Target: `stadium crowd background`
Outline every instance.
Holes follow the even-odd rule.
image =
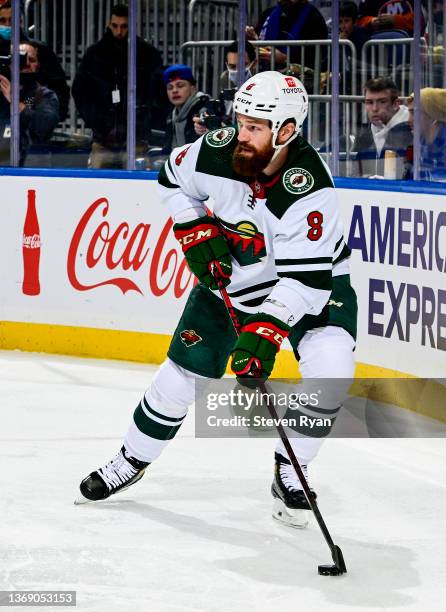
[[[239,81],[237,49],[246,49],[242,79],[260,70],[275,69],[304,81],[311,101],[305,135],[338,176],[440,181],[446,180],[446,64],[444,46],[445,6],[441,0],[353,0],[337,3],[327,0],[132,0],[125,5],[105,0],[0,0],[0,166],[157,170],[171,147],[199,137],[205,130],[231,123],[231,95]],[[20,53],[11,54],[11,40],[20,42]],[[16,95],[13,85],[20,79]]]

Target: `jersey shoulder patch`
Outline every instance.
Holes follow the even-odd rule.
[[[235,128],[231,127],[224,127],[208,132],[205,136],[205,143],[211,147],[223,147],[230,143],[234,139],[236,132]]]
[[[312,174],[304,168],[299,168],[293,167],[285,171],[282,178],[283,187],[290,193],[294,195],[299,194],[303,194],[311,190],[314,185],[314,178]]]
[[[266,205],[270,212],[279,219],[283,216],[290,206],[300,199],[310,194],[327,187],[334,188],[332,179],[320,157],[313,147],[299,136],[290,146],[290,153],[283,169],[281,178],[268,193]]]
[[[232,155],[237,143],[237,130],[233,127],[223,127],[216,130],[210,131],[203,137],[197,159],[195,170],[205,174],[231,179],[238,181],[244,180],[234,172],[232,168]]]

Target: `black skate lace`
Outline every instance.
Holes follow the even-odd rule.
[[[139,471],[132,467],[130,463],[125,459],[121,451],[107,464],[98,470],[99,473],[110,490],[128,482],[131,478],[137,474]]]
[[[283,483],[288,490],[294,491],[303,490],[302,486],[295,470],[293,466],[281,462],[280,467],[280,476]],[[302,471],[308,483],[308,473],[306,465],[301,465]]]

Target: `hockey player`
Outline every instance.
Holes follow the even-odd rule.
[[[236,93],[234,104],[238,128],[226,127],[210,132],[194,143],[175,149],[159,174],[160,193],[175,222],[173,229],[192,271],[200,281],[192,290],[171,343],[167,356],[135,411],[122,448],[111,461],[85,478],[80,485],[83,501],[104,499],[136,482],[178,431],[194,398],[195,388],[223,375],[230,355],[232,370],[241,382],[256,367],[265,379],[271,374],[282,340],[288,338],[299,360],[303,378],[352,378],[354,369],[353,350],[356,331],[356,298],[349,279],[349,250],[344,242],[332,177],[317,152],[299,135],[308,110],[308,95],[298,79],[271,71],[252,76]],[[308,515],[309,507],[283,444],[280,440],[276,447],[272,495],[276,499],[273,517],[295,526],[306,524],[301,515]],[[317,453],[321,438],[293,437],[290,443],[304,470]],[[237,338],[210,269],[217,270],[227,289],[243,326],[241,335]],[[321,417],[321,408],[333,417],[339,408],[336,404],[319,408],[313,416]],[[205,205],[210,197],[213,209],[210,215]]]

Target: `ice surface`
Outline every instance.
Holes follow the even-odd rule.
[[[327,440],[312,468],[312,484],[318,491],[320,508],[336,543],[342,547],[349,574],[341,577],[320,577],[316,565],[331,562],[329,551],[314,521],[307,530],[297,531],[280,526],[270,517],[273,439],[217,440],[195,439],[192,413],[178,435],[140,483],[109,501],[81,506],[73,506],[80,478],[112,457],[120,447],[130,416],[155,370],[154,366],[0,351],[0,485],[0,590],[76,589],[79,611],[161,612],[308,612],[400,610],[437,612],[444,609],[446,577],[444,557],[446,509],[445,483],[446,455],[444,439],[367,440]]]

